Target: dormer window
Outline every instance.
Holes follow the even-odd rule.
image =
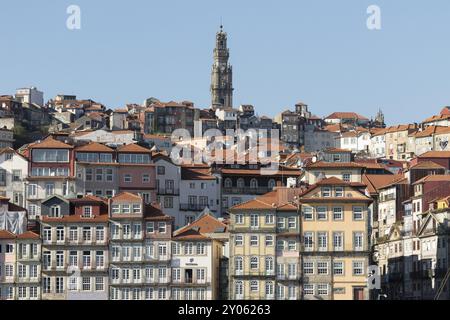
[[[92,216],[92,206],[84,206],[83,209],[83,213],[82,217],[85,218],[91,218]]]
[[[335,190],[335,196],[338,197],[343,197],[344,195],[344,188],[342,187],[336,187]]]
[[[112,214],[119,214],[120,212],[120,206],[118,205],[112,205]]]
[[[322,190],[322,197],[331,197],[331,188],[329,187],[323,187]]]
[[[126,204],[122,205],[122,213],[126,214],[130,214],[131,213],[130,206],[129,204]]]
[[[61,207],[58,205],[54,205],[50,207],[50,217],[57,218],[61,217]]]
[[[136,214],[141,213],[141,205],[139,204],[133,204],[133,213]]]

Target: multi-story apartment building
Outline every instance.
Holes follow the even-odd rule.
[[[150,107],[145,110],[144,133],[149,134],[149,133],[156,134],[156,133],[171,134],[174,130],[182,128],[188,130],[192,137],[194,133],[194,121],[198,120],[200,113],[199,109],[195,108],[192,102],[182,101],[184,102],[179,103],[172,101],[167,103],[155,102]]]
[[[25,300],[40,299],[41,295],[40,285],[41,277],[40,261],[41,255],[41,241],[38,234],[31,231],[27,231],[27,223],[26,210],[10,202],[8,198],[0,197],[0,296],[0,300]]]
[[[301,230],[303,238],[303,249],[301,253],[302,275],[302,299],[311,299],[356,300],[364,300],[369,298],[369,293],[367,287],[367,271],[370,253],[369,244],[369,222],[368,207],[372,201],[371,197],[365,196],[364,187],[356,187],[351,183],[332,177],[318,182],[299,197],[299,201],[301,205]]]
[[[184,216],[184,220],[179,222],[184,225],[191,223],[207,208],[218,217],[221,215],[221,205],[220,201],[221,181],[220,174],[212,172],[210,168],[205,166],[182,166],[181,171],[180,190],[184,190],[180,194],[179,200],[180,208],[180,214]]]
[[[173,235],[172,250],[171,273],[172,277],[171,288],[171,300],[215,300],[219,298],[220,280],[220,265],[223,252],[223,248],[226,240],[227,226],[209,213],[206,213],[192,223],[182,228],[175,231]]]
[[[25,206],[25,198],[26,194],[25,185],[25,180],[28,175],[28,160],[11,148],[0,149],[0,196],[4,196],[11,199],[12,202],[20,206]]]
[[[75,194],[74,160],[73,151],[73,146],[54,139],[49,137],[44,140],[29,146],[26,153],[29,160],[28,176],[26,181],[27,191],[26,199],[29,212],[29,218],[33,220],[40,215],[40,205],[42,201],[54,195],[59,195],[63,197],[69,197]]]
[[[399,125],[387,128],[385,134],[385,143],[386,145],[385,150],[386,154],[386,158],[396,160],[406,160],[411,159],[414,154],[411,150],[408,150],[409,135],[417,131],[418,128],[416,124],[408,124],[406,125]]]
[[[301,293],[300,284],[300,232],[299,209],[298,204],[293,203],[294,196],[303,190],[287,188],[278,188],[273,191],[249,201],[236,205],[230,209],[230,260],[229,271],[230,299],[260,299],[264,300],[281,299],[298,299]]]
[[[146,204],[156,200],[156,178],[155,167],[153,163],[151,163],[151,151],[148,149],[136,144],[128,144],[117,148],[117,161],[119,165],[117,180],[118,178],[119,191],[124,192],[129,192],[137,194],[141,194]]]
[[[171,250],[170,241],[172,220],[166,216],[147,211],[156,211],[149,205],[145,205],[142,196],[126,192],[122,192],[109,200],[110,206],[109,210],[110,226],[110,255],[110,299],[117,300],[135,300],[152,299],[165,300],[170,298],[170,285],[171,277],[170,266]]]
[[[108,241],[108,221],[107,202],[95,196],[86,196],[82,198],[69,200],[59,196],[55,195],[42,202],[40,224],[42,240],[42,299],[72,300],[87,299],[94,299],[103,300],[108,298],[108,266],[109,262]]]
[[[114,150],[102,144],[94,142],[89,143],[75,148],[76,170],[76,189],[77,195],[91,194],[102,197],[111,197],[118,193],[119,189],[119,180],[118,176],[119,166],[116,159]]]
[[[324,178],[328,178],[335,177],[344,181],[354,183],[361,183],[362,179],[362,174],[365,167],[364,164],[353,162],[330,162],[319,161],[308,164],[305,168],[305,173],[303,178],[305,182],[310,184],[314,184],[318,181]]]
[[[183,214],[187,211],[180,211],[180,193],[181,171],[181,167],[173,163],[170,158],[166,155],[160,153],[152,156],[156,169],[156,178],[157,202],[160,203],[165,213],[175,218],[174,219],[175,227],[180,227],[185,225],[188,220]]]

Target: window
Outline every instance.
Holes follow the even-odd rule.
[[[295,229],[296,227],[296,218],[294,217],[289,217],[288,220],[288,228],[291,229]]]
[[[305,275],[313,275],[314,273],[314,262],[304,262],[303,265],[303,271]]]
[[[318,284],[317,287],[317,294],[320,295],[328,295],[328,284]]]
[[[243,297],[243,282],[241,281],[236,281],[235,284],[235,298],[238,299],[242,299]]]
[[[235,217],[235,223],[238,224],[244,224],[244,215],[242,214],[236,214]]]
[[[265,260],[265,270],[267,275],[272,274],[274,270],[274,259],[271,257],[266,257]]]
[[[273,236],[271,235],[266,235],[265,238],[265,244],[266,248],[268,246],[273,246],[274,242]]]
[[[351,180],[351,173],[343,173],[342,175],[343,179],[342,180],[346,182],[350,182]]]
[[[361,207],[353,207],[353,220],[363,220],[363,208]]]
[[[296,249],[296,244],[295,240],[289,240],[288,243],[288,251],[295,251]]]
[[[58,205],[54,205],[50,207],[50,217],[59,218],[61,213],[61,207]]]
[[[154,233],[154,222],[147,222],[146,225],[146,229],[147,233]]]
[[[257,269],[258,269],[259,265],[259,261],[257,256],[253,256],[251,257],[250,258],[250,268],[254,270]]]
[[[13,244],[6,244],[6,248],[5,252],[8,253],[13,253],[14,249]]]
[[[314,285],[312,284],[304,284],[303,287],[303,291],[304,295],[314,295]]]
[[[54,183],[48,183],[50,184],[46,184],[46,196],[48,197],[54,195],[55,187]]]
[[[312,232],[305,232],[304,235],[304,243],[305,251],[312,251],[313,249],[313,241],[314,236]]]
[[[56,230],[56,240],[59,242],[61,242],[65,240],[64,237],[65,232],[64,231],[64,227],[57,227]]]
[[[243,236],[241,235],[236,235],[235,238],[235,246],[243,246]]]
[[[342,187],[335,187],[335,196],[338,197],[343,197],[344,193],[344,188]]]
[[[327,233],[325,232],[319,232],[317,233],[318,241],[318,247],[319,251],[326,251],[327,249]]]
[[[97,168],[95,171],[95,179],[97,182],[101,182],[103,179],[103,170],[101,168]]]
[[[83,218],[91,218],[92,216],[92,206],[84,206],[83,209]]]
[[[320,275],[327,275],[328,273],[328,262],[317,262],[317,274]]]
[[[265,293],[267,298],[272,298],[274,294],[274,283],[271,281],[267,281],[265,287]]]
[[[206,244],[202,242],[198,242],[196,247],[197,249],[197,255],[202,255],[206,254]]]
[[[353,261],[353,275],[360,276],[360,275],[364,275],[364,262],[362,261]]]
[[[321,191],[322,193],[322,197],[331,197],[331,188],[329,187],[322,187]]]
[[[44,227],[43,232],[43,240],[46,241],[51,241],[52,239],[52,235],[51,228],[49,227]]]
[[[235,257],[235,271],[237,275],[242,273],[243,269],[243,258],[241,257]]]
[[[149,174],[145,174],[143,175],[142,176],[142,183],[149,183],[150,181],[150,176]]]
[[[22,174],[21,170],[12,170],[12,180],[13,182],[17,182],[21,181],[21,178]]]
[[[122,177],[124,177],[124,182],[127,183],[131,183],[132,181],[132,176],[130,174],[126,174]]]
[[[64,293],[64,278],[62,277],[56,277],[56,293]]]
[[[157,170],[158,175],[164,175],[165,173],[165,167],[163,166],[159,166],[158,165]]]
[[[251,235],[250,238],[250,246],[258,246],[258,236],[256,235]]]
[[[362,251],[364,249],[363,244],[363,233],[361,232],[355,232],[354,235],[354,240],[353,244],[355,252],[356,251]]]
[[[83,227],[82,234],[83,241],[86,242],[91,241],[91,228],[89,227]]]
[[[173,208],[173,198],[171,197],[164,197],[164,207],[167,208]]]
[[[96,276],[98,277],[95,277],[95,290],[98,291],[104,291],[104,278],[100,276]]]
[[[317,220],[327,220],[327,207],[317,207],[316,212],[317,216]]]
[[[303,215],[305,220],[313,220],[313,208],[311,207],[304,207],[303,210]]]
[[[333,243],[334,251],[342,251],[343,249],[343,239],[344,235],[343,232],[334,232],[333,235]]]
[[[277,228],[280,229],[284,229],[285,227],[285,218],[283,217],[278,217],[277,220]]]
[[[85,291],[90,291],[91,289],[91,278],[89,277],[82,277],[82,290]]]
[[[258,292],[259,290],[259,282],[257,280],[254,280],[250,281],[250,291],[254,292]]]
[[[105,232],[104,227],[100,226],[97,226],[96,229],[96,241],[101,242],[105,240]]]
[[[158,232],[163,234],[166,233],[166,223],[164,222],[159,222],[158,225]]]
[[[265,219],[265,224],[270,225],[274,224],[275,218],[274,214],[266,214]]]
[[[35,184],[32,184],[28,185],[28,195],[31,197],[36,197],[37,195],[37,185]]]
[[[113,170],[111,169],[106,169],[106,181],[108,182],[112,182],[113,180]]]
[[[258,228],[259,226],[259,215],[255,214],[251,214],[250,217],[250,224],[251,228]]]
[[[344,275],[344,262],[342,261],[335,261],[333,264],[333,274],[336,275]]]
[[[336,220],[343,220],[343,208],[341,207],[334,207],[333,210],[333,219]]]

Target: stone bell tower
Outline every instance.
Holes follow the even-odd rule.
[[[229,62],[229,50],[227,47],[227,34],[223,31],[223,27],[221,24],[220,30],[216,35],[216,45],[214,51],[214,61],[211,74],[211,95],[212,103],[211,105],[213,109],[232,108],[233,104],[232,99],[233,94],[232,77],[232,68]]]

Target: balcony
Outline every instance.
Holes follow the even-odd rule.
[[[175,195],[173,196],[179,195],[179,189],[171,188],[160,188],[157,190],[157,194],[160,195]]]
[[[209,207],[208,204],[201,204],[193,203],[190,203],[186,204],[180,204],[180,210],[183,211],[202,211],[207,207]],[[215,209],[209,208],[210,210],[215,212],[217,210]]]
[[[234,187],[230,188],[223,188],[223,193],[226,194],[241,194],[258,195],[262,195],[267,193],[271,191],[272,189],[268,187],[259,187],[255,188],[247,187],[242,188],[238,187]]]
[[[235,270],[233,274],[232,272],[232,276],[241,277],[250,277],[254,276],[265,277],[275,277],[275,271],[271,270],[272,271],[261,271],[257,270],[253,271],[254,270],[245,271],[245,272],[242,270]]]
[[[17,258],[18,258],[19,261],[28,262],[36,262],[40,261],[40,255],[34,255],[34,256],[30,254],[26,254],[26,255],[19,254]]]
[[[277,280],[281,280],[287,281],[291,280],[292,281],[296,281],[300,280],[300,276],[298,275],[292,275],[282,274],[278,274],[276,277]]]

